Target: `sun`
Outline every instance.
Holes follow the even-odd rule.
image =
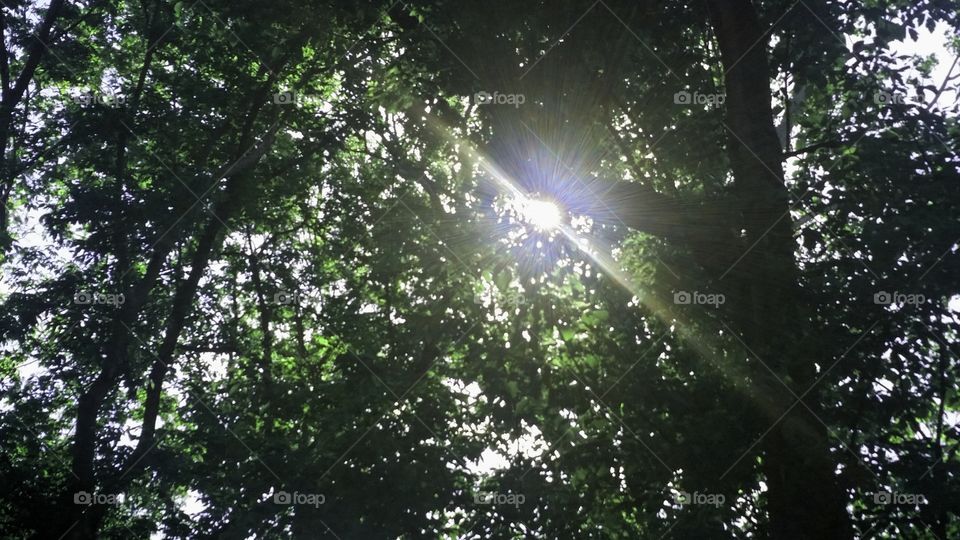
[[[546,200],[530,199],[525,199],[519,206],[520,212],[524,221],[528,222],[540,231],[550,231],[559,228],[563,220],[562,213],[559,207],[554,203]]]

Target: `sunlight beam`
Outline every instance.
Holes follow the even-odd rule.
[[[519,202],[519,207],[522,218],[529,223],[542,232],[548,232],[559,228],[563,222],[562,210],[554,203],[546,200],[533,199],[527,198]]]

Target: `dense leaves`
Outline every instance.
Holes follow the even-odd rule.
[[[12,538],[291,538],[780,538],[784,500],[822,497],[850,519],[833,537],[944,539],[959,536],[960,436],[957,411],[960,177],[957,66],[953,56],[933,59],[903,54],[904,40],[946,33],[946,54],[959,53],[954,2],[730,2],[753,9],[763,38],[734,63],[726,55],[718,2],[457,2],[55,1],[4,3],[0,151],[2,280],[0,284],[0,536]],[[743,147],[767,156],[740,138],[774,134],[780,143],[771,175],[785,213],[762,208],[768,194],[746,189]],[[537,227],[516,203],[520,192],[552,199],[569,212],[562,230]],[[769,81],[773,109],[738,114],[737,77]],[[772,473],[784,462],[814,483],[823,470],[836,486],[809,493]],[[793,274],[773,275],[776,227],[784,231]],[[936,64],[952,68],[943,80],[931,76]],[[768,129],[741,131],[739,120]]]

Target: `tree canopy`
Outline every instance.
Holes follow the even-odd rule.
[[[0,6],[0,532],[2,538],[608,538],[941,539],[960,537],[960,337],[960,5],[951,0],[801,0],[394,2],[207,0],[10,0]],[[918,41],[939,40],[939,55],[907,52]]]

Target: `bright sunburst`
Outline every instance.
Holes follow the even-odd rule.
[[[523,219],[541,231],[550,231],[559,228],[562,223],[562,213],[559,207],[551,201],[532,199],[528,199],[520,203],[519,208]]]

